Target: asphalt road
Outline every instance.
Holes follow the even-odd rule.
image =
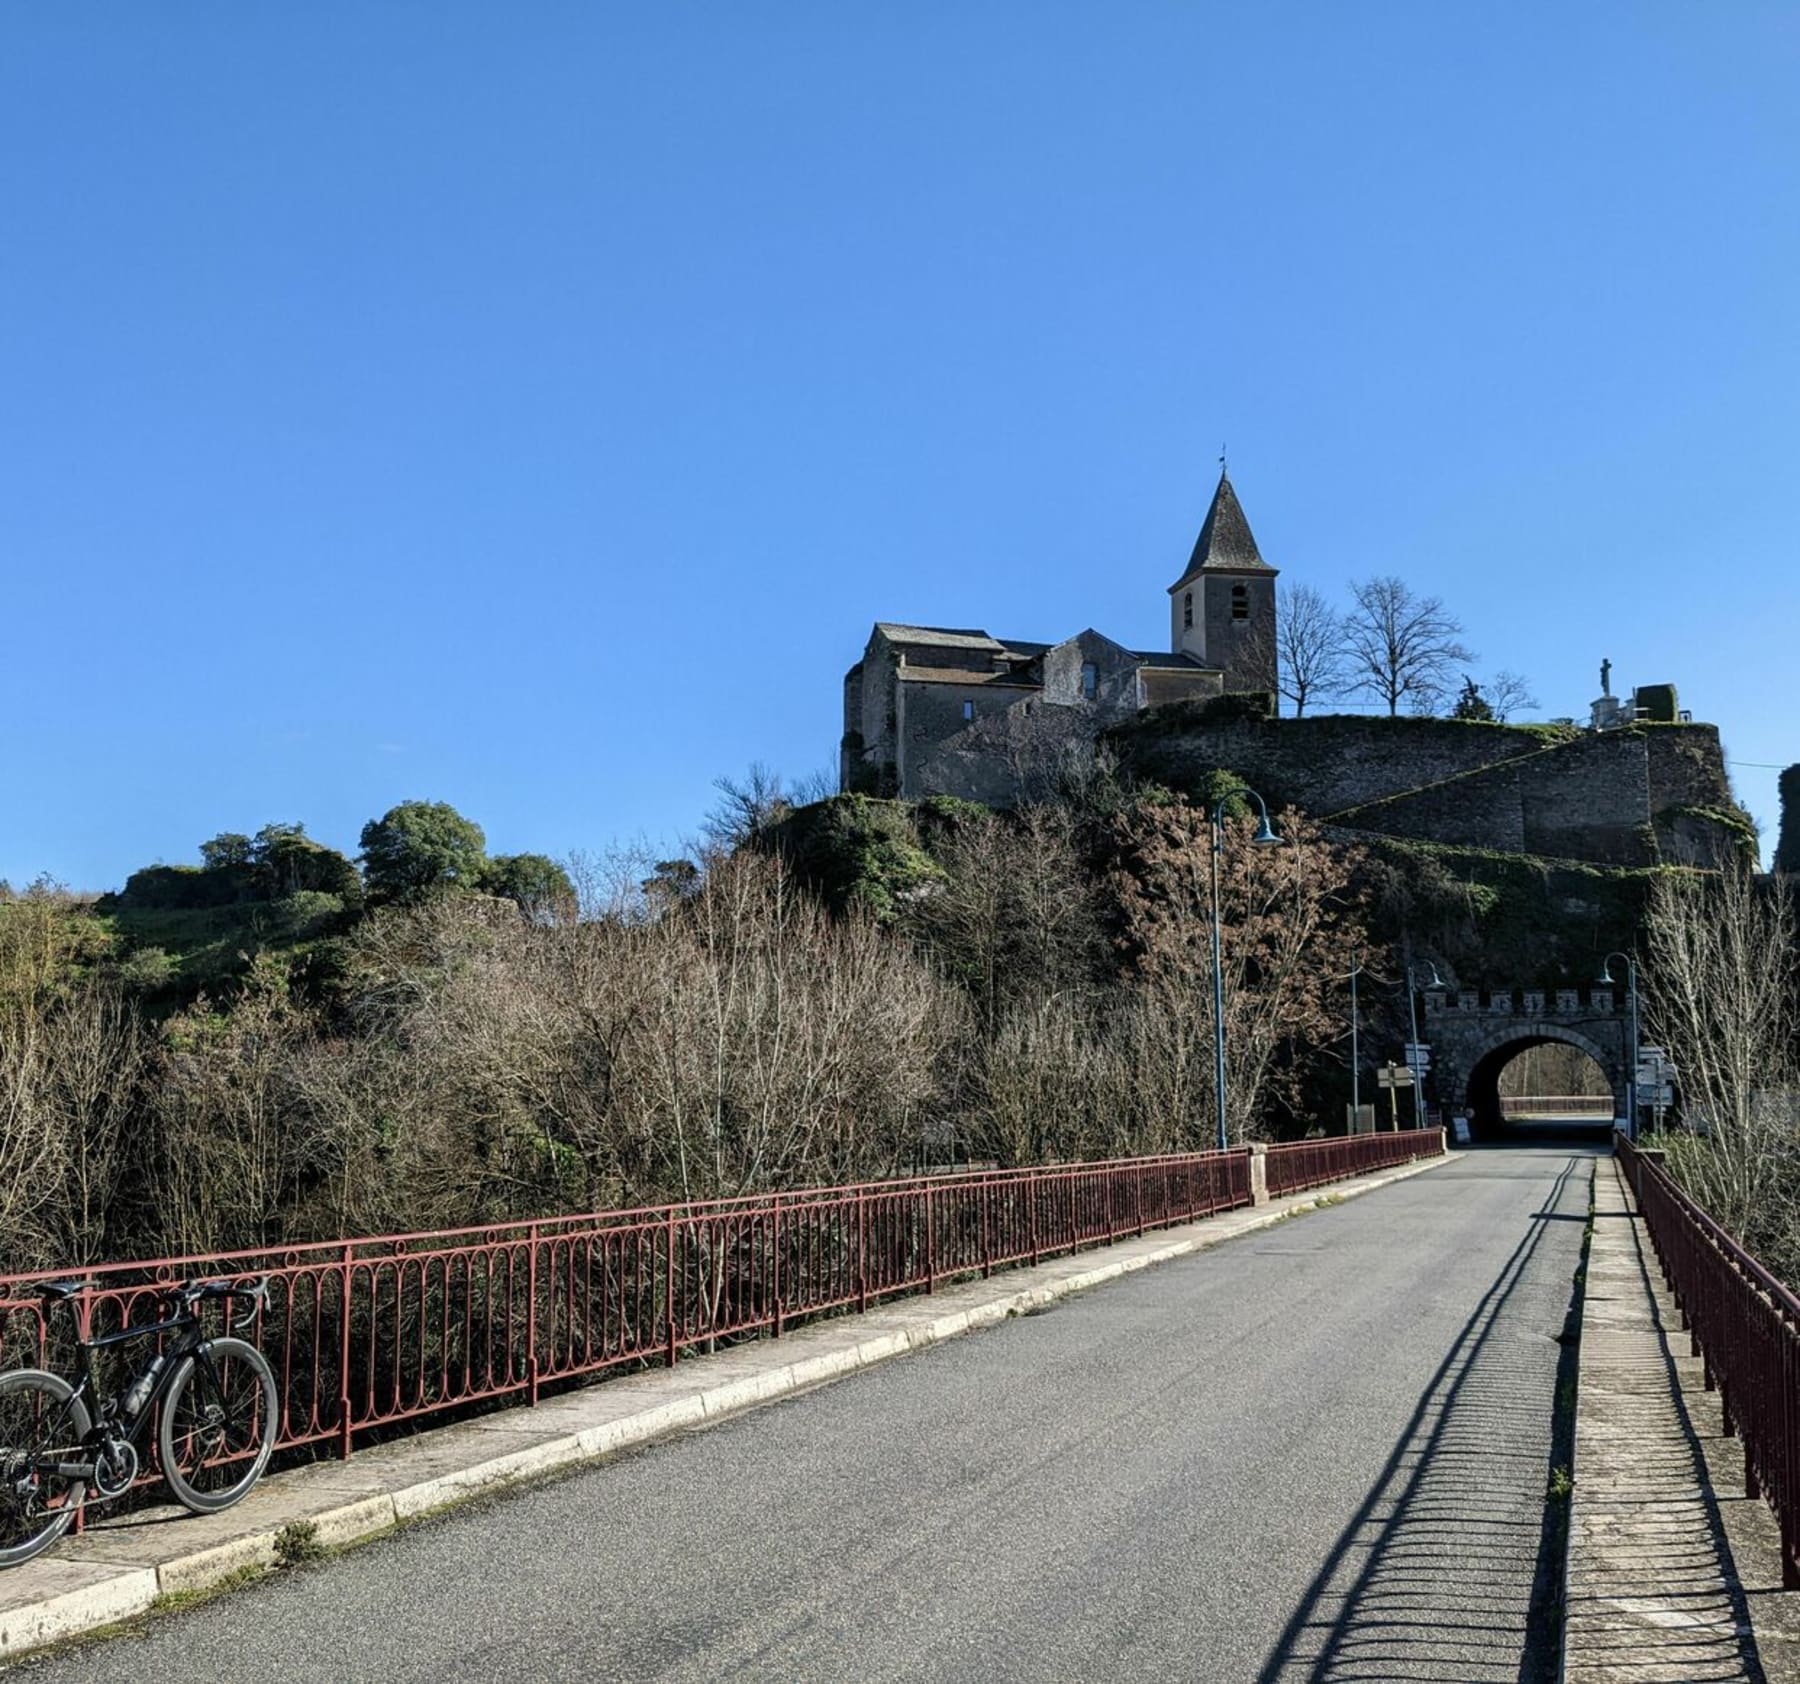
[[[1562,1332],[1588,1203],[1589,1157],[1566,1148],[1474,1151],[1431,1173],[551,1484],[451,1514],[319,1566],[286,1573],[190,1612],[21,1668],[33,1684],[139,1684],[146,1678],[345,1684],[349,1681],[698,1680],[1245,1680],[1553,1680],[1555,1673],[1546,1493]]]

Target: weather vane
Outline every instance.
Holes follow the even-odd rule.
[[[1222,442],[1220,455],[1218,459],[1222,474],[1226,473],[1227,465],[1227,449],[1226,444]]]

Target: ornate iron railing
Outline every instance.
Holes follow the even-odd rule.
[[[1704,1384],[1720,1393],[1726,1435],[1741,1438],[1748,1496],[1766,1500],[1780,1524],[1784,1589],[1800,1589],[1800,1298],[1736,1241],[1667,1174],[1660,1151],[1639,1148],[1615,1132],[1614,1148],[1690,1340],[1690,1354],[1702,1358]]]
[[[139,1260],[82,1271],[97,1282],[68,1309],[46,1310],[32,1284],[68,1271],[0,1276],[0,1367],[58,1361],[57,1342],[75,1336],[151,1321],[167,1284],[190,1276],[270,1277],[268,1305],[239,1328],[268,1354],[282,1385],[281,1448],[330,1447],[347,1456],[357,1434],[500,1401],[533,1402],[545,1388],[758,1334],[778,1336],[788,1324],[1016,1264],[1030,1263],[1253,1203],[1252,1152],[1239,1150],[921,1177],[472,1228]],[[1277,1195],[1442,1150],[1436,1130],[1269,1148],[1269,1192]]]

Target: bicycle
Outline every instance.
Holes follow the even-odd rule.
[[[262,1477],[279,1431],[280,1406],[275,1375],[261,1352],[241,1338],[206,1336],[198,1308],[205,1300],[245,1299],[260,1309],[267,1300],[267,1277],[254,1282],[192,1281],[166,1290],[157,1309],[169,1318],[77,1341],[75,1382],[41,1369],[0,1372],[0,1568],[18,1565],[45,1551],[68,1530],[91,1496],[112,1502],[132,1488],[141,1467],[137,1441],[155,1418],[161,1471],[175,1497],[193,1513],[217,1513],[239,1502]],[[154,1353],[116,1396],[100,1397],[93,1375],[93,1354],[137,1340],[158,1340]],[[90,1279],[38,1284],[45,1314],[100,1286]]]

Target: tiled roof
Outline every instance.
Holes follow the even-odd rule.
[[[1184,653],[1146,652],[1132,651],[1134,658],[1146,666],[1157,668],[1180,669],[1201,672],[1216,672],[1223,669],[1208,667]]]
[[[1261,556],[1238,497],[1227,475],[1222,474],[1186,570],[1171,590],[1178,589],[1204,568],[1271,570]]]
[[[901,623],[877,622],[875,628],[892,642],[914,645],[977,649],[998,653],[1003,646],[983,630],[966,628],[944,628],[915,626]]]

